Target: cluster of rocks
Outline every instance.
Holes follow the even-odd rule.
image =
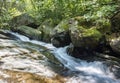
[[[48,19],[46,20],[41,24],[40,25],[35,23],[35,20],[30,16],[26,14],[23,14],[14,18],[10,21],[11,30],[14,31],[15,31],[29,37],[29,38],[38,40],[51,43],[55,46],[58,47],[63,47],[67,45],[69,45],[68,49],[68,53],[75,56],[75,57],[79,57],[82,55],[86,55],[85,52],[91,53],[94,51],[99,51],[104,52],[110,48],[113,51],[119,54],[120,52],[120,38],[119,34],[120,24],[120,13],[117,13],[111,20],[109,19],[103,19],[96,21],[96,23],[89,21],[82,16],[80,16],[68,19],[65,19],[62,21],[56,26],[54,26],[52,20]]]

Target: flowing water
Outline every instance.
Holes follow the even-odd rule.
[[[117,62],[109,60],[107,60],[107,61],[103,59],[102,61],[97,60],[89,62],[84,60],[79,59],[72,57],[71,56],[67,54],[66,50],[68,46],[59,48],[54,47],[52,44],[50,44],[43,42],[35,40],[31,40],[27,37],[23,35],[20,35],[20,34],[8,31],[5,32],[8,33],[16,37],[16,40],[22,42],[26,43],[25,42],[41,46],[45,47],[48,50],[56,57],[61,64],[59,64],[57,65],[61,67],[57,70],[58,69],[54,69],[60,72],[58,73],[56,72],[48,66],[51,66],[47,64],[49,64],[49,63],[42,65],[39,63],[44,63],[48,61],[46,59],[42,60],[36,59],[30,59],[32,58],[22,56],[21,58],[19,57],[12,56],[3,58],[1,61],[5,63],[2,65],[1,66],[2,69],[7,69],[11,70],[12,69],[21,70],[25,72],[29,72],[33,74],[42,75],[49,77],[57,76],[57,75],[61,73],[65,75],[61,76],[60,74],[61,79],[65,81],[59,81],[58,83],[93,83],[120,83],[119,75],[117,78],[116,73],[118,74],[120,69],[119,61]],[[13,55],[18,54],[10,51],[10,50],[6,52],[6,51],[2,50],[4,51],[1,50],[0,55],[1,56],[3,55],[1,54],[8,55],[6,54]],[[31,53],[31,57],[36,58],[37,56],[41,56],[39,54]],[[20,49],[25,53],[30,53],[29,50],[24,49]],[[18,49],[14,49],[19,53]],[[58,82],[48,82],[51,83],[56,83]],[[41,83],[43,82],[39,82],[37,83]],[[23,44],[22,44],[23,46],[25,45]],[[41,57],[44,58],[44,56]],[[58,80],[60,80],[59,77]],[[16,41],[15,43],[17,43]],[[116,64],[113,64],[114,63]],[[107,65],[108,64],[110,65]]]

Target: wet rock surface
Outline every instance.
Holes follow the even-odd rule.
[[[51,78],[47,77],[34,74],[27,72],[14,71],[10,70],[2,70],[4,71],[0,71],[0,75],[1,73],[0,78],[0,83],[24,83],[22,82],[27,83],[64,83],[64,80],[61,80],[63,79],[58,76],[54,77],[56,78]]]
[[[19,83],[23,82],[28,83],[64,83],[64,78],[61,76],[59,76],[60,71],[62,71],[62,65],[61,67],[59,66],[60,64],[57,60],[50,52],[47,48],[38,45],[34,45],[30,43],[26,42],[22,42],[18,40],[12,40],[14,39],[9,37],[2,34],[0,34],[0,73],[3,73],[1,74],[0,75],[0,82],[3,83]],[[3,76],[2,75],[2,74],[6,76],[5,77]],[[46,55],[46,56],[44,55],[45,53]]]

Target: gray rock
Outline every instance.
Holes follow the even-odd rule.
[[[116,38],[115,38],[111,40],[110,45],[114,52],[115,52],[119,54],[120,54],[120,37]]]

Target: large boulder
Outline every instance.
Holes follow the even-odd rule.
[[[113,51],[119,54],[120,54],[120,37],[116,38],[113,38],[110,43],[110,45]]]
[[[27,25],[31,27],[36,28],[37,26],[37,24],[35,24],[35,21],[32,17],[25,13],[26,14],[22,14],[13,18],[14,19],[11,19],[9,23],[10,27],[16,27],[24,25]]]
[[[15,26],[14,31],[24,35],[32,39],[41,40],[42,36],[42,32],[36,29],[30,28],[32,27],[24,26],[18,26],[20,27],[16,27]]]
[[[53,33],[53,28],[54,26],[52,20],[48,19],[49,20],[45,20],[38,28],[39,32],[40,30],[42,34],[42,36],[41,40],[45,42],[51,42],[51,40]]]
[[[104,32],[105,28],[105,26],[108,27],[106,26],[107,24],[106,22],[103,26],[104,26],[103,28],[102,25],[102,23],[100,22],[98,23],[101,23],[101,26],[100,24],[98,25],[95,24],[91,21],[87,21],[85,18],[81,17],[75,17],[75,18],[70,20],[69,23],[69,33],[71,41],[71,43],[68,49],[67,50],[68,53],[73,56],[77,58],[85,59],[86,57],[90,57],[90,55],[93,56],[93,51],[96,51],[96,49],[103,49],[98,47],[103,46],[104,46],[106,42],[104,41],[106,40],[104,35],[107,33]],[[106,29],[109,29],[108,32],[110,27],[108,28]],[[106,21],[108,22],[110,21]],[[108,24],[109,25],[109,23]]]
[[[103,48],[103,46],[105,46],[107,42],[106,40],[108,40],[107,37],[109,36],[107,36],[110,32],[111,34],[111,24],[109,19],[101,18],[103,19],[93,20],[88,20],[84,17],[83,16],[80,16],[76,17],[72,19],[71,20],[69,26],[69,32],[72,43],[74,47],[74,51],[75,49],[79,51],[79,52],[84,50],[88,51],[92,51],[98,49],[98,48],[102,50]]]
[[[71,40],[69,34],[69,23],[71,19],[65,19],[61,21],[53,30],[53,32],[52,36],[53,34],[52,39],[51,41],[54,46],[59,47],[63,47],[70,44]]]
[[[101,33],[105,31],[104,28],[108,26],[106,25],[109,25],[109,21],[108,20],[106,21],[105,19],[105,25],[103,22],[103,26],[99,24],[100,26],[93,25],[95,24],[93,23],[88,21],[82,16],[77,17],[68,19],[66,19],[60,22],[54,29],[54,33],[53,37],[54,37],[52,40],[54,45],[59,46],[57,47],[62,46],[64,46],[69,45],[72,41],[72,43],[74,47],[85,48],[95,49],[100,43],[103,36],[102,34],[104,33]],[[68,41],[67,43],[63,43],[67,41]],[[97,22],[100,23],[102,22]],[[102,29],[104,30],[99,30]],[[108,31],[110,31],[109,29]]]
[[[78,47],[86,49],[94,49],[99,45],[100,41],[100,40],[102,37],[102,35],[96,28],[92,27],[88,29],[83,28],[85,27],[79,26],[77,28],[73,27],[70,28],[70,35],[72,43],[75,47]]]
[[[83,19],[85,18],[81,16],[81,17],[70,18],[62,20],[55,28],[54,27],[52,41],[53,45],[57,47],[61,47],[62,45],[62,47],[70,44],[71,42],[70,32],[69,34],[70,30],[69,28],[72,27],[76,28],[79,24],[83,25],[87,24],[86,25],[90,23],[85,21],[87,20]]]

